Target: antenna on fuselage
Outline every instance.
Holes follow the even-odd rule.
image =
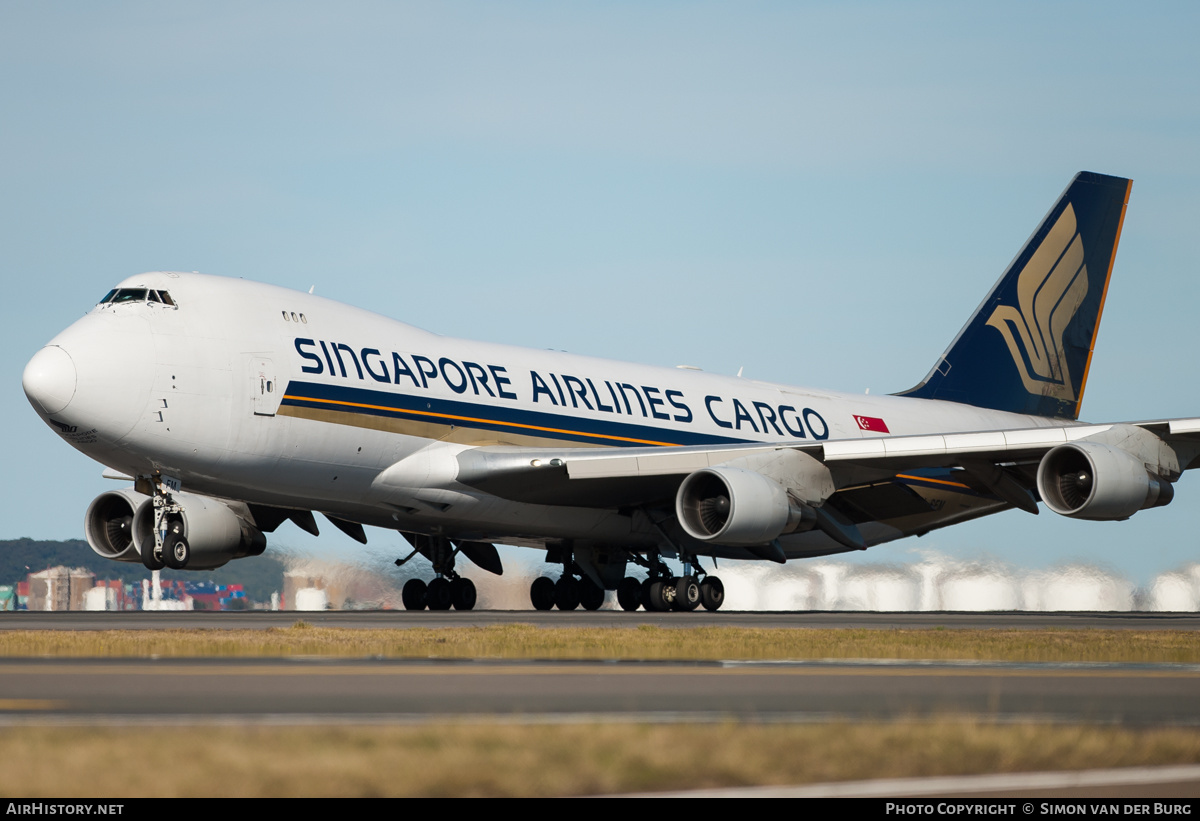
[[[308,292],[310,295],[314,293],[315,288],[315,284],[311,286]]]

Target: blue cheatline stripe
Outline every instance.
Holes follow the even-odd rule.
[[[702,433],[664,429],[643,425],[452,400],[430,396],[416,396],[335,385],[293,381],[288,384],[281,405],[324,410],[505,432],[587,443],[628,447],[654,445],[661,446],[734,444],[754,441]]]

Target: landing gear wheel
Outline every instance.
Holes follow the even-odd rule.
[[[543,611],[551,610],[555,604],[555,584],[553,580],[543,576],[533,581],[530,588],[530,597],[532,605],[536,610]]]
[[[411,579],[405,583],[402,589],[402,601],[406,610],[424,610],[426,607],[426,598],[427,586],[425,582],[419,579]]]
[[[585,610],[594,611],[603,606],[605,599],[605,591],[588,578],[584,578],[580,583],[580,601]]]
[[[457,610],[472,610],[477,600],[476,587],[470,579],[460,577],[450,582],[450,591],[453,607]]]
[[[672,582],[668,581],[648,579],[643,586],[643,605],[647,611],[661,612],[670,611],[674,597],[674,586]],[[670,598],[666,597],[670,591]]]
[[[428,585],[426,593],[426,602],[430,610],[444,611],[451,609],[452,603],[451,582],[443,577],[439,577],[431,581]]]
[[[162,552],[164,562],[168,568],[180,570],[185,569],[190,559],[190,546],[183,535],[169,535],[167,540],[164,544]]]
[[[574,610],[580,605],[581,597],[580,582],[570,576],[564,576],[555,584],[554,593],[554,601],[559,610],[566,611]]]
[[[700,584],[701,603],[706,610],[713,611],[717,610],[722,606],[725,595],[723,585],[720,579],[714,576],[708,576]]]
[[[682,611],[694,611],[701,603],[701,592],[699,584],[694,576],[688,575],[678,579],[675,586],[675,595],[673,605],[674,609]]]
[[[161,558],[166,567],[172,569],[183,569],[187,564],[190,558],[190,547],[184,537],[184,524],[178,520],[169,521],[161,552]]]
[[[670,610],[674,608],[676,597],[676,588],[679,580],[676,576],[663,580],[663,585],[661,593],[662,600],[664,604],[663,610]]]
[[[161,558],[154,555],[154,543],[152,539],[145,539],[140,546],[141,559],[144,566],[151,571],[164,569],[165,563]]]
[[[617,589],[617,596],[618,602],[622,609],[626,611],[636,611],[641,604],[642,592],[642,583],[633,577],[627,577],[622,580]]]

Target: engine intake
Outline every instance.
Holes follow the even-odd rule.
[[[92,550],[104,558],[120,561],[140,562],[139,545],[135,534],[134,523],[136,515],[143,507],[151,508],[150,497],[129,488],[102,493],[89,506],[85,515],[85,536]]]
[[[684,480],[677,493],[676,504],[677,518],[685,532],[697,540],[732,546],[751,546],[767,544],[783,534],[811,528],[815,525],[815,513],[810,507],[794,503],[780,484],[761,474],[740,468],[714,467],[695,471]]]
[[[1141,460],[1122,449],[1095,442],[1077,442],[1057,446],[1045,454],[1038,468],[1037,483],[1039,492],[1047,507],[1061,515],[1090,520],[1119,520],[1128,518],[1139,510],[1168,504],[1173,498],[1173,487],[1169,482],[1149,472]]]

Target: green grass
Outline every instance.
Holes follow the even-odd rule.
[[[173,630],[55,631],[0,631],[0,657],[277,657],[292,656],[421,658],[556,659],[685,659],[690,660],[753,659],[876,658],[947,660],[952,659],[1043,662],[1090,661],[1200,663],[1200,641],[1194,632],[1081,629],[1009,630],[921,630],[700,628],[684,630],[643,625],[635,628],[542,628],[526,625],[483,627],[360,630],[316,627],[301,621],[291,627],[262,630],[193,629]]]
[[[1063,727],[944,721],[931,723],[792,725],[587,724],[539,726],[452,723],[417,727],[182,727],[74,728],[8,727],[0,735],[0,796],[40,797],[229,796],[553,796],[904,777],[1097,768],[1200,762],[1200,731],[1193,729],[1126,730],[1108,727]]]

